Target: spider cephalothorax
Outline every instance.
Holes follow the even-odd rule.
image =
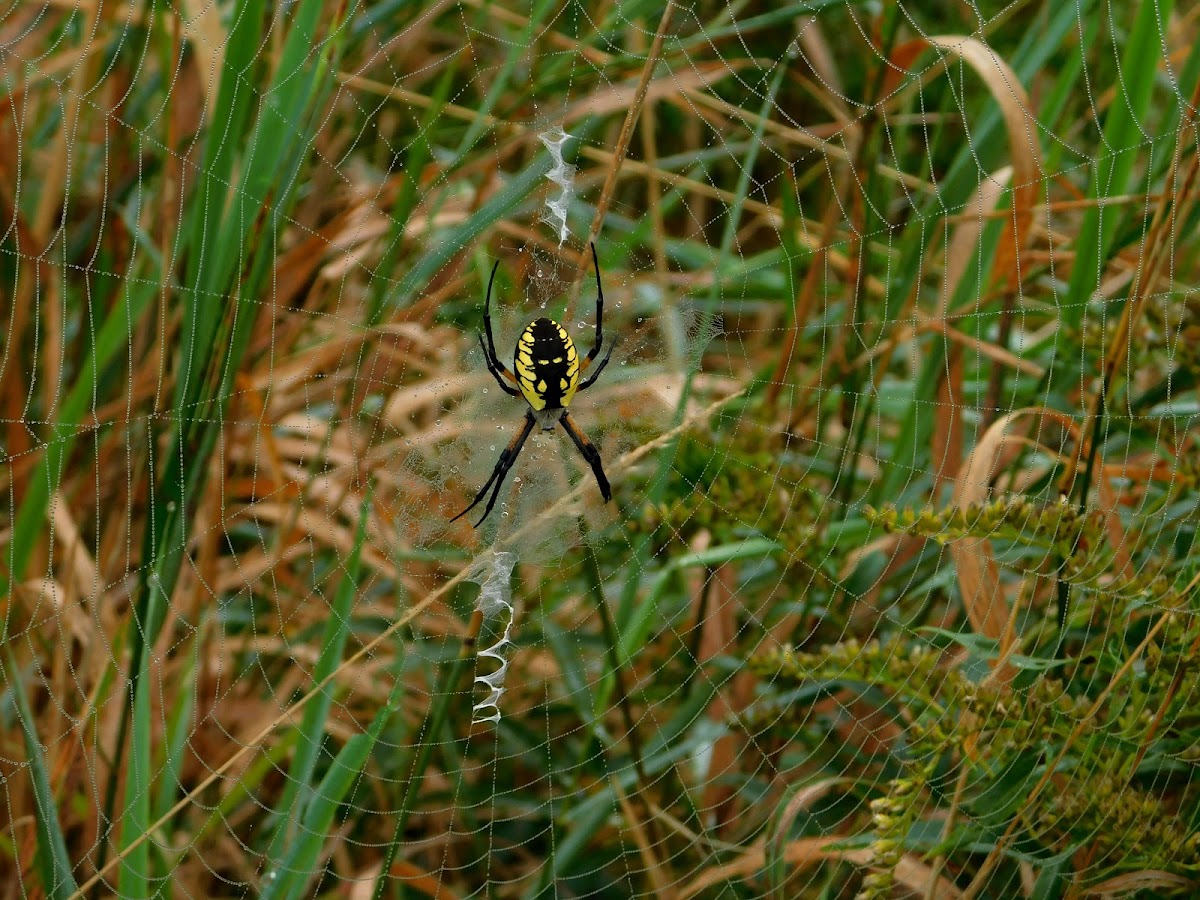
[[[549,318],[538,318],[527,326],[519,337],[514,354],[515,375],[501,363],[496,353],[490,318],[490,295],[499,261],[493,267],[489,281],[483,318],[485,335],[479,337],[489,371],[507,394],[524,397],[528,405],[522,428],[502,452],[491,476],[469,506],[450,521],[462,517],[481,502],[491,488],[491,493],[478,526],[487,518],[494,506],[505,477],[517,459],[526,440],[536,425],[551,431],[556,423],[561,424],[591,468],[606,502],[611,499],[611,492],[598,451],[575,423],[567,409],[577,392],[590,387],[608,362],[613,344],[588,378],[581,382],[580,377],[592,365],[603,344],[603,294],[594,243],[591,247],[596,276],[597,300],[595,343],[588,354],[581,360],[572,340],[563,327]]]

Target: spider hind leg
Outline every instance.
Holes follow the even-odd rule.
[[[560,422],[592,470],[603,498],[606,502],[612,500],[612,494],[610,486],[603,469],[601,457],[597,449],[577,425],[567,411],[563,411],[560,418]]]
[[[464,516],[479,504],[491,487],[492,491],[485,508],[484,514],[474,526],[478,528],[486,519],[494,507],[505,478],[518,457],[525,442],[536,424],[532,411],[527,411],[522,428],[514,437],[502,452],[491,475],[469,506],[449,521],[453,521]]]

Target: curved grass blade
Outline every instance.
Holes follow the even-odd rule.
[[[18,667],[10,649],[6,647],[4,651],[4,675],[16,704],[16,713],[22,728],[34,799],[37,810],[35,863],[46,895],[51,900],[64,900],[78,890],[58,818],[56,801],[50,783],[42,748],[35,729],[35,721],[27,700]]]

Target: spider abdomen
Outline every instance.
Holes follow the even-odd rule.
[[[573,398],[579,383],[579,357],[573,342],[565,330],[556,321],[543,317],[529,324],[520,335],[516,347],[514,363],[519,387],[526,400],[535,411],[566,408]]]

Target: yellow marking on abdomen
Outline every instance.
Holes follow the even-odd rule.
[[[527,382],[521,381],[520,386],[523,395],[533,410],[541,410],[545,408],[546,404],[544,397],[540,396]]]

